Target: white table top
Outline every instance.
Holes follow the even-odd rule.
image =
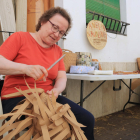
[[[136,74],[122,75],[97,75],[83,74],[72,74],[68,73],[66,74],[68,79],[82,80],[95,81],[110,80],[126,79],[133,79],[140,78],[140,74]]]
[[[133,79],[140,78],[140,74],[136,74],[122,75],[97,75],[83,74],[70,74],[68,73],[66,74],[68,79],[82,80],[95,81],[110,80],[126,79]],[[0,80],[4,80],[3,75],[0,75]]]

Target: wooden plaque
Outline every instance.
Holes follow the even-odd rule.
[[[106,29],[104,25],[101,21],[96,20],[92,20],[88,23],[87,30],[87,37],[91,45],[96,49],[100,50],[104,48],[107,42],[107,36]]]

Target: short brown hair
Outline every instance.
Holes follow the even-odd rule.
[[[36,31],[40,31],[39,30],[41,26],[41,23],[45,23],[46,22],[56,14],[60,14],[62,16],[68,21],[69,25],[67,31],[71,28],[71,18],[67,11],[64,9],[60,7],[52,7],[52,8],[48,10],[40,17],[37,25],[36,26]]]

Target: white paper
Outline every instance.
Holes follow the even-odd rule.
[[[113,70],[92,70],[94,71],[90,71],[88,74],[101,75],[113,75]]]

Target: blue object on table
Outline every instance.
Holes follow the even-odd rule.
[[[89,71],[93,71],[95,67],[93,66],[71,66],[70,69],[70,73],[77,73],[82,74],[80,73],[87,74]]]

